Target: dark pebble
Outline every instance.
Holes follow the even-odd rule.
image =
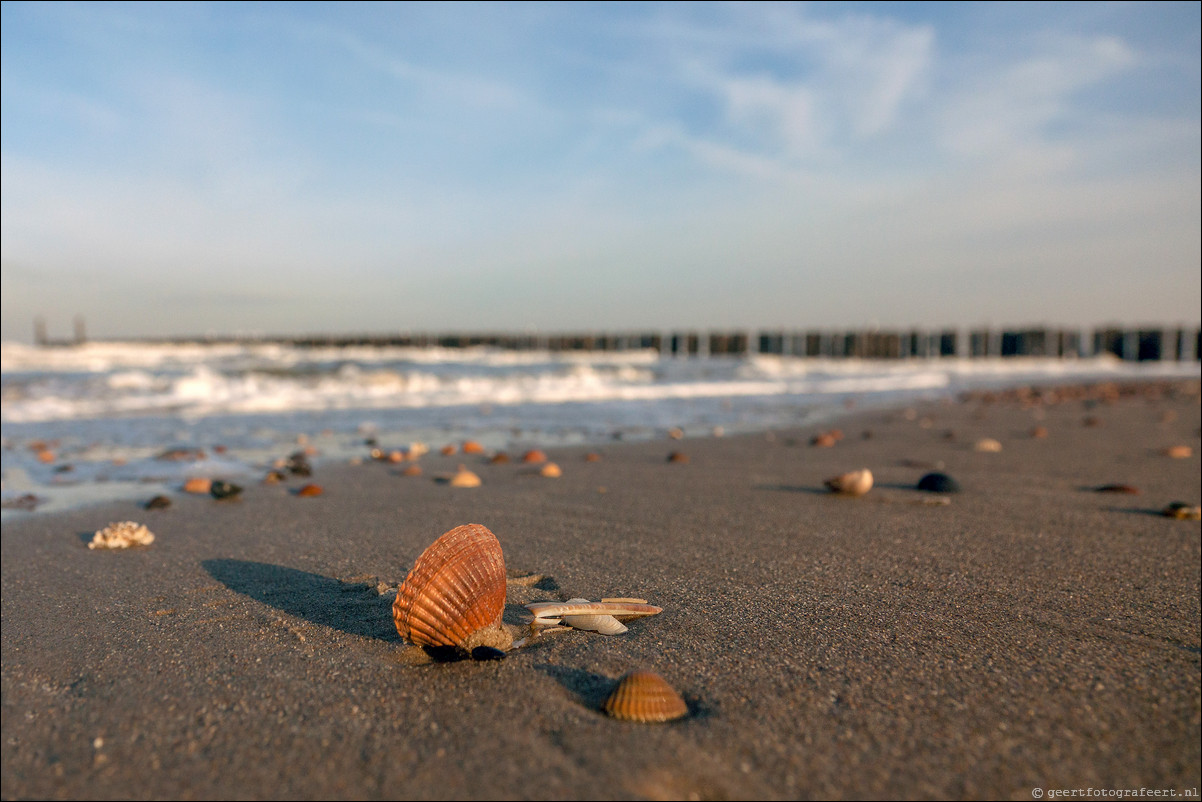
[[[937,493],[955,493],[960,492],[961,488],[958,482],[954,479],[946,474],[939,472],[934,472],[924,475],[918,482],[917,489],[923,491]]]
[[[172,503],[171,499],[169,497],[162,495],[157,495],[149,500],[144,504],[145,509],[164,509],[170,507]]]
[[[210,490],[210,494],[215,498],[221,500],[232,498],[236,496],[242,492],[242,487],[234,484],[219,480],[214,480],[211,485]]]

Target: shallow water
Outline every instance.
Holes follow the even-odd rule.
[[[50,511],[106,500],[139,499],[176,490],[187,476],[257,477],[276,460],[306,446],[316,462],[367,457],[372,445],[386,449],[477,440],[491,451],[662,437],[673,427],[692,437],[812,424],[857,409],[949,397],[966,390],[1038,384],[1199,376],[1197,362],[1128,363],[1112,359],[992,359],[834,360],[771,356],[671,358],[652,351],[558,353],[488,349],[302,348],[279,345],[158,345],[98,343],[74,347],[40,348],[8,343],[0,347],[0,377],[4,518],[31,512],[7,507],[25,495],[36,497],[35,510]],[[186,459],[162,459],[169,449],[187,449]]]

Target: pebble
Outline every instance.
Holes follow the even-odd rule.
[[[917,489],[923,491],[937,493],[957,493],[961,491],[961,486],[955,479],[944,473],[940,472],[932,472],[924,475],[919,481],[917,485]]]

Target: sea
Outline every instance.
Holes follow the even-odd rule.
[[[675,428],[687,439],[820,424],[854,411],[948,398],[969,391],[1031,385],[1200,377],[1198,361],[1130,362],[1107,356],[1087,358],[926,358],[881,360],[760,355],[675,357],[652,350],[606,351],[518,351],[487,347],[308,347],[276,343],[154,344],[116,341],[42,347],[7,341],[0,345],[0,495],[4,520],[98,503],[178,492],[183,480],[194,475],[253,481],[279,460],[303,448],[314,465],[367,458],[372,448],[402,450],[475,440],[490,450],[519,451],[526,448],[659,439]]]

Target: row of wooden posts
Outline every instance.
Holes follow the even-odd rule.
[[[1202,356],[1202,328],[1150,327],[1131,329],[1114,327],[1091,330],[1039,328],[1007,330],[975,329],[964,332],[955,329],[894,331],[701,331],[543,334],[459,333],[271,337],[191,338],[171,342],[273,342],[305,347],[373,346],[466,348],[491,347],[510,350],[589,351],[615,352],[651,349],[670,356],[738,355],[761,354],[823,358],[860,358],[893,359],[955,357],[1046,357],[1077,358],[1109,353],[1130,361],[1197,360]]]

